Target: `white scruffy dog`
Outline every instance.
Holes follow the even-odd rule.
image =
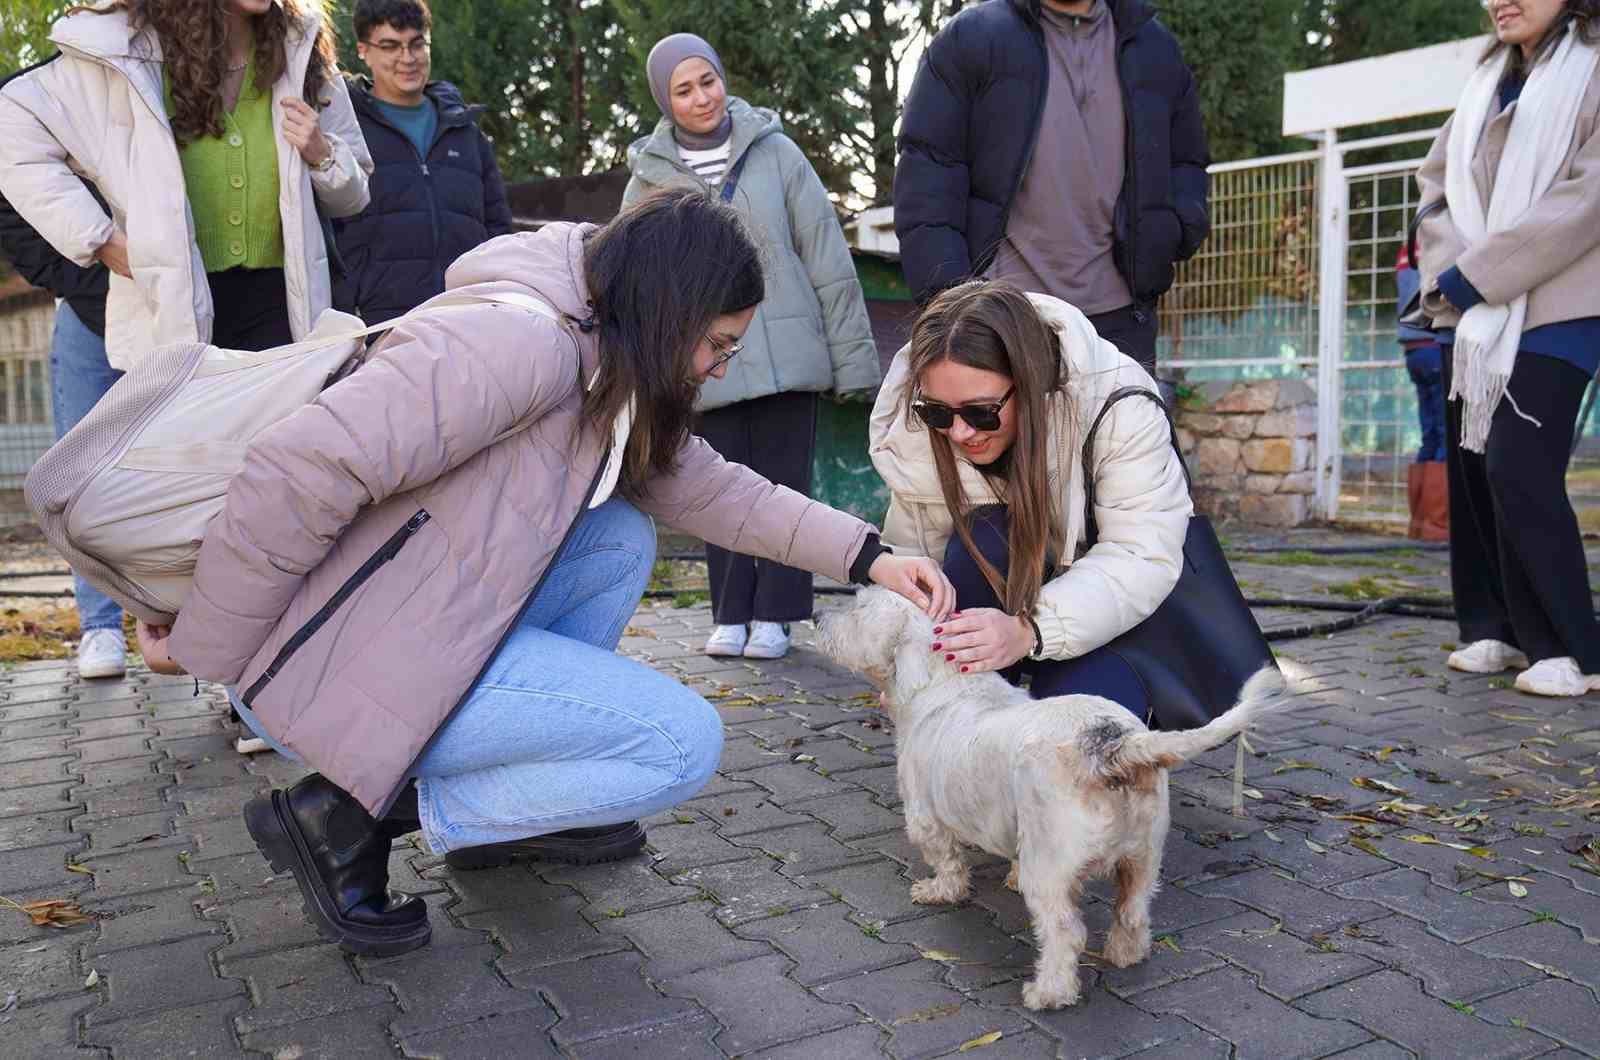
[[[931,650],[932,622],[909,602],[881,588],[860,591],[855,607],[819,617],[817,647],[831,659],[867,676],[880,687],[896,726],[899,787],[909,836],[935,874],[912,885],[911,896],[919,904],[957,903],[969,893],[969,875],[959,847],[964,843],[1015,860],[1018,883],[1034,922],[1041,950],[1034,978],[1023,985],[1023,1004],[1034,1010],[1073,1005],[1079,998],[1078,960],[1088,937],[1077,903],[1085,880],[1115,874],[1118,888],[1115,918],[1104,947],[1104,959],[1121,968],[1139,962],[1150,952],[1149,905],[1157,889],[1164,842],[1169,826],[1168,769],[1243,732],[1258,713],[1277,702],[1286,685],[1277,670],[1268,668],[1249,679],[1236,706],[1203,728],[1182,732],[1151,732],[1123,707],[1097,696],[1075,695],[1035,700],[994,673],[964,674]]]

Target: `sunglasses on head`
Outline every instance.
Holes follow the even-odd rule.
[[[990,432],[998,430],[1001,425],[1001,410],[1016,390],[1013,385],[998,401],[987,403],[971,403],[958,406],[952,406],[922,398],[915,400],[912,405],[912,409],[921,421],[930,428],[940,430],[950,429],[958,416],[976,431]]]

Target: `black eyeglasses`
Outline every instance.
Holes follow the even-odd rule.
[[[420,57],[429,53],[431,46],[430,39],[423,37],[418,37],[406,42],[390,39],[378,41],[366,41],[368,46],[376,49],[388,58],[393,58],[404,50],[413,56]]]
[[[960,416],[973,430],[988,432],[999,430],[1001,423],[1001,409],[1015,392],[1014,385],[997,401],[990,403],[972,403],[953,407],[939,402],[922,399],[913,402],[912,409],[921,421],[932,429],[945,430],[953,426],[956,416]]]
[[[744,349],[744,343],[740,340],[724,346],[707,335],[706,340],[715,354],[714,358],[706,370],[708,374],[730,361]]]

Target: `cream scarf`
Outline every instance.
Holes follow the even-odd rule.
[[[1469,81],[1456,110],[1447,147],[1446,195],[1452,220],[1469,248],[1512,226],[1551,187],[1567,155],[1575,133],[1578,110],[1594,72],[1600,51],[1581,40],[1573,25],[1549,57],[1531,72],[1517,103],[1507,142],[1496,172],[1487,212],[1472,177],[1472,163],[1509,58],[1481,63]],[[1503,305],[1480,304],[1466,311],[1456,329],[1451,397],[1464,399],[1461,446],[1483,453],[1494,414],[1507,389],[1526,319],[1527,297],[1525,293]]]

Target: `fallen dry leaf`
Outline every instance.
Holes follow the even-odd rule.
[[[1332,775],[1331,771],[1313,762],[1301,760],[1289,760],[1273,770],[1273,776],[1300,770],[1310,770]]]
[[[1305,845],[1313,852],[1317,854],[1327,854],[1327,848],[1309,839],[1304,839]]]
[[[99,981],[99,975],[97,970],[91,969],[83,984],[85,989],[91,989],[97,985]]]
[[[959,962],[960,958],[956,955],[937,949],[927,949],[918,951],[922,957],[929,960],[944,962]]]
[[[1535,716],[1514,714],[1495,711],[1490,711],[1486,714],[1501,720],[1516,722],[1537,722],[1541,720],[1539,717]]]
[[[1277,920],[1271,927],[1263,929],[1222,929],[1221,933],[1233,937],[1257,939],[1269,937],[1280,933],[1284,926],[1282,920]]]
[[[960,1045],[958,1052],[964,1053],[990,1045],[1000,1040],[1003,1036],[1003,1032],[996,1030],[967,1041]]]
[[[94,876],[93,870],[86,866],[75,862],[67,862],[66,867],[67,871],[77,873]]]
[[[1409,794],[1406,790],[1380,780],[1363,776],[1358,776],[1351,779],[1350,783],[1359,788],[1400,796]]]
[[[62,928],[93,922],[94,918],[84,913],[74,901],[63,899],[41,900],[25,903],[19,903],[0,895],[0,903],[20,911],[27,915],[34,926]]]
[[[1528,888],[1519,882],[1511,881],[1508,884],[1508,889],[1513,897],[1522,898],[1528,895]]]
[[[1357,837],[1351,837],[1346,840],[1349,844],[1357,849],[1374,856],[1382,856],[1381,851],[1369,841],[1365,839]]]
[[[1260,800],[1264,799],[1264,793],[1254,788],[1246,787],[1241,789],[1241,793],[1245,796],[1254,800]]]

